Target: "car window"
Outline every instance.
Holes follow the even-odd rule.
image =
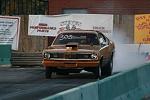
[[[63,34],[59,34],[55,40],[53,44],[56,45],[62,45],[67,44],[71,42],[80,44],[85,45],[91,45],[89,44],[95,45],[99,45],[99,41],[97,35],[92,33],[61,33]]]
[[[102,47],[108,45],[109,44],[109,40],[102,34],[99,33],[98,35],[100,43]]]

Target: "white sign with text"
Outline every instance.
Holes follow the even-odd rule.
[[[6,16],[0,16],[0,45],[5,45],[9,44],[12,45],[12,49],[14,50],[18,50],[19,35],[20,27],[20,17]]]
[[[112,35],[113,29],[113,15],[103,14],[64,14],[62,15],[29,15],[29,19],[28,32],[29,35],[44,36],[56,36],[59,31],[66,30],[80,29],[89,30],[98,30],[107,35]]]

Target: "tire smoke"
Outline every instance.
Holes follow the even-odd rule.
[[[146,55],[145,55],[148,51],[149,49],[150,51],[150,45],[132,44],[125,44],[125,41],[127,41],[127,37],[119,35],[118,37],[114,36],[117,38],[113,38],[115,45],[115,51],[113,63],[114,65],[113,72],[119,72],[128,70],[138,67],[147,62],[146,59]]]

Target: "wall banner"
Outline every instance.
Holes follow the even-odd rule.
[[[15,15],[15,17],[11,16],[0,16],[0,45],[5,45],[10,44],[12,45],[12,49],[14,50],[18,50],[19,35],[20,27],[20,17],[16,17]]]
[[[110,35],[112,34],[113,30],[113,15],[103,14],[64,14],[62,15],[29,15],[28,35],[45,36],[56,36],[58,32],[63,30],[80,29],[93,30],[98,30],[105,34]]]
[[[150,44],[150,14],[143,14],[139,15],[135,15],[135,23],[134,26],[135,24],[134,29],[134,41],[135,43]]]

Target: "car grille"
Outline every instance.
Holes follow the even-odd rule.
[[[89,53],[50,53],[50,59],[61,59],[59,60],[63,59],[66,60],[67,59],[71,59],[69,60],[73,59],[77,59],[78,60],[83,59],[87,60],[85,59],[91,59],[91,54]]]

